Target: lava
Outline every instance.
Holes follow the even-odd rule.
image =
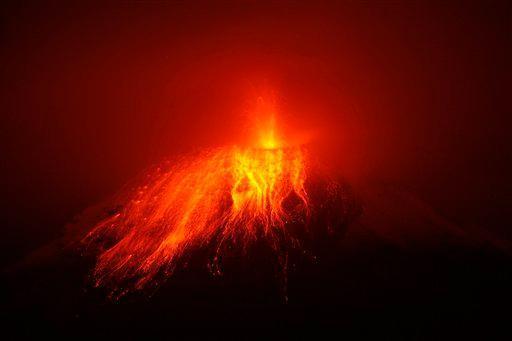
[[[88,244],[95,242],[99,245],[100,252],[93,274],[96,286],[119,286],[118,290],[141,289],[162,272],[169,276],[184,256],[193,249],[213,245],[219,254],[227,243],[243,249],[258,238],[264,238],[277,252],[283,239],[292,239],[286,228],[287,224],[295,222],[306,223],[310,214],[310,202],[305,186],[308,169],[308,158],[304,145],[287,146],[276,132],[274,114],[264,130],[259,132],[260,137],[255,145],[247,147],[236,146],[207,150],[197,154],[185,157],[169,166],[164,165],[147,175],[145,179],[127,198],[121,208],[95,226],[82,241]]]

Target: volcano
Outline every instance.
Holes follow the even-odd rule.
[[[389,1],[282,1],[148,2],[12,2],[2,6],[0,39],[2,47],[1,177],[2,219],[0,291],[1,339],[204,339],[324,339],[506,339],[511,339],[509,312],[512,300],[510,207],[512,203],[510,135],[510,1],[451,2]]]
[[[149,284],[154,284],[171,275],[178,264],[183,265],[194,249],[205,248],[211,250],[210,268],[219,271],[218,261],[229,250],[238,250],[244,252],[258,239],[262,239],[274,252],[281,263],[286,259],[290,248],[302,248],[312,215],[318,215],[321,208],[334,201],[344,201],[341,185],[326,177],[320,182],[310,178],[315,167],[308,153],[306,145],[295,145],[288,142],[276,129],[275,108],[259,97],[257,113],[268,117],[265,128],[253,135],[260,137],[252,146],[234,146],[203,151],[160,165],[145,175],[141,183],[119,195],[119,201],[111,204],[115,209],[93,227],[81,241],[87,250],[96,250],[99,254],[93,275],[95,286],[105,286],[111,288],[113,296],[121,296],[132,289],[142,289]],[[322,192],[323,199],[311,198],[310,192]],[[286,264],[282,264],[280,273],[286,274]],[[332,222],[326,222],[331,229]]]

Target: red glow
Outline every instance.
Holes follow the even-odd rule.
[[[308,163],[304,147],[299,145],[288,145],[277,132],[274,109],[261,101],[257,115],[267,117],[264,125],[259,124],[256,144],[246,147],[235,146],[204,151],[196,155],[183,158],[167,169],[160,168],[148,176],[146,181],[137,188],[126,204],[119,212],[99,223],[84,239],[88,242],[94,240],[106,245],[106,240],[114,240],[114,244],[105,249],[100,255],[94,273],[97,285],[117,283],[132,279],[135,283],[133,288],[140,289],[163,270],[172,272],[182,256],[192,249],[213,243],[219,253],[224,243],[231,243],[243,249],[258,236],[263,236],[276,251],[281,236],[287,236],[285,225],[292,221],[305,221],[309,215],[308,196],[304,188]]]

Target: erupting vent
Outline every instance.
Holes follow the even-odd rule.
[[[304,146],[284,144],[276,135],[274,119],[260,132],[257,145],[250,147],[232,147],[210,150],[184,158],[169,167],[161,167],[152,173],[130,194],[117,212],[97,224],[83,240],[86,244],[94,243],[100,245],[100,254],[93,274],[96,285],[119,286],[118,290],[123,291],[142,288],[159,274],[170,275],[181,258],[191,249],[213,245],[217,256],[228,243],[244,251],[251,242],[261,237],[278,253],[284,243],[297,244],[297,238],[287,230],[287,226],[294,224],[306,225],[310,217],[310,199],[305,187],[309,163]]]

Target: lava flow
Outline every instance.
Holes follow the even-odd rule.
[[[286,144],[276,133],[273,117],[259,134],[258,142],[249,148],[236,146],[209,150],[184,158],[168,167],[162,166],[152,173],[129,195],[119,210],[96,225],[83,240],[87,244],[96,243],[100,245],[100,253],[93,274],[96,285],[119,286],[130,287],[125,290],[142,288],[159,274],[170,275],[184,255],[194,249],[213,245],[217,253],[222,252],[223,246],[229,244],[244,249],[253,241],[263,237],[273,249],[278,250],[283,239],[293,240],[285,226],[295,222],[306,223],[310,214],[310,202],[305,187],[308,168],[308,158],[304,146]]]

